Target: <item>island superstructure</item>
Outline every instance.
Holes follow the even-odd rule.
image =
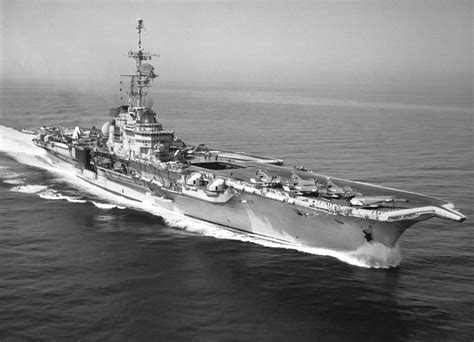
[[[82,180],[124,198],[173,211],[195,218],[286,244],[316,247],[353,252],[367,244],[380,244],[393,248],[404,231],[415,223],[435,217],[461,222],[467,218],[449,202],[416,193],[332,177],[299,167],[288,167],[278,158],[263,157],[199,146],[188,145],[171,130],[163,128],[147,96],[147,91],[156,76],[154,67],[148,62],[154,55],[142,49],[143,20],[137,19],[138,49],[127,54],[136,61],[136,73],[124,76],[129,82],[128,103],[111,110],[114,119],[103,124],[101,130],[93,129],[43,127],[35,130],[34,143],[48,152],[52,160],[60,166],[70,168]]]

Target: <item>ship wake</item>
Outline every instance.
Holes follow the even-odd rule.
[[[378,243],[367,243],[355,251],[349,252],[309,247],[291,244],[284,244],[278,241],[228,229],[218,225],[191,218],[184,215],[154,206],[125,199],[93,186],[77,178],[74,172],[58,168],[50,161],[45,151],[33,145],[31,141],[31,135],[27,135],[8,127],[0,126],[0,151],[7,154],[22,164],[42,168],[54,174],[58,182],[66,183],[79,190],[90,194],[108,202],[104,203],[96,200],[86,199],[82,196],[73,196],[65,195],[42,184],[26,184],[23,175],[8,175],[8,171],[2,170],[6,177],[2,177],[4,183],[16,185],[9,190],[39,195],[37,196],[49,200],[64,200],[75,203],[82,204],[89,202],[98,208],[104,210],[116,208],[120,209],[129,208],[147,212],[163,218],[167,225],[190,233],[222,239],[227,239],[248,242],[271,248],[288,249],[319,256],[329,256],[352,265],[369,268],[386,268],[399,266],[401,259],[400,246],[390,248]]]
[[[72,203],[91,203],[96,207],[100,209],[107,210],[116,208],[119,209],[125,209],[126,207],[115,204],[105,203],[100,202],[92,200],[86,199],[82,196],[69,196],[50,188],[46,185],[32,184],[24,184],[23,179],[21,184],[10,188],[10,191],[31,194],[35,194],[41,198],[48,200],[65,200]],[[3,179],[2,182],[9,184],[16,184],[7,179]]]

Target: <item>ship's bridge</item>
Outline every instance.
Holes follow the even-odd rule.
[[[146,124],[140,123],[136,123],[134,126],[134,131],[137,133],[143,133],[161,131],[163,130],[163,126],[160,123],[156,122],[154,123],[144,123]]]
[[[170,130],[164,130],[160,123],[154,122],[156,123],[135,123],[133,130],[133,140],[131,141],[130,148],[137,154],[149,154],[168,155],[170,146],[174,140],[174,131]]]

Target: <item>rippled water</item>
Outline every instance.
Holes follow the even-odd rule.
[[[66,173],[54,169],[43,154],[27,145],[29,137],[9,129],[47,124],[98,126],[107,120],[108,108],[118,105],[117,95],[111,92],[72,89],[42,85],[2,84],[0,159],[0,330],[0,340],[44,339],[175,340],[341,340],[471,340],[474,335],[473,283],[474,263],[472,219],[461,224],[432,220],[415,225],[404,234],[400,242],[402,261],[398,268],[372,269],[358,266],[354,260],[329,253],[287,249],[212,225],[159,211],[150,213],[104,193],[92,192]],[[159,89],[155,97],[155,108],[164,126],[172,128],[187,142],[274,156],[330,174],[424,193],[452,201],[470,218],[474,217],[473,204],[472,108],[454,98],[409,91],[368,91],[363,88],[342,89],[246,91]]]

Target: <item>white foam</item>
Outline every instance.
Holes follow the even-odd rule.
[[[20,186],[16,186],[10,189],[10,191],[26,193],[34,194],[42,191],[46,189],[48,187],[44,185],[18,185]]]
[[[16,179],[7,179],[3,180],[3,183],[9,184],[16,185],[24,184],[25,180],[24,178],[18,178]]]
[[[101,203],[93,201],[91,201],[96,207],[102,209],[106,210],[116,208],[120,209],[124,209],[127,207],[116,205],[117,204]]]
[[[39,193],[38,194],[39,197],[50,200],[67,200],[68,202],[79,203],[85,203],[88,201],[80,198],[81,197],[70,196],[66,196],[60,193],[55,190],[50,189],[46,189],[46,190]]]
[[[18,155],[41,156],[45,156],[45,151],[41,149],[34,146],[31,140],[32,140],[33,136],[24,134],[10,127],[0,126],[0,151],[7,153],[12,156]]]
[[[0,167],[0,178],[5,179],[12,179],[21,177],[21,175],[11,171],[6,167],[2,167],[1,169]]]
[[[386,246],[380,243],[376,242],[371,242],[365,244],[355,251],[347,253],[347,256],[351,259],[365,267],[380,268],[398,267],[402,260],[400,248],[398,243],[392,248]]]
[[[56,192],[56,191],[50,189],[46,189],[45,191],[38,193],[38,196],[45,199],[52,199],[56,200],[57,199],[61,199],[57,193]]]
[[[22,184],[24,180],[25,179],[21,177],[24,175],[16,173],[10,170],[9,170],[7,166],[1,166],[0,169],[0,179],[1,177],[3,183],[12,184]]]
[[[106,210],[116,208],[123,209],[127,207],[147,212],[163,218],[168,225],[195,234],[213,237],[219,239],[228,239],[254,243],[265,247],[289,249],[320,256],[330,256],[349,264],[361,267],[385,268],[398,266],[401,260],[401,255],[399,247],[390,248],[378,243],[367,243],[354,252],[346,252],[317,248],[285,244],[244,233],[229,230],[221,226],[187,217],[181,214],[157,207],[128,200],[93,186],[77,178],[72,171],[58,168],[51,163],[44,151],[34,146],[30,137],[10,128],[0,126],[0,136],[3,135],[0,150],[10,155],[22,163],[43,168],[57,175],[60,181],[64,181],[74,187],[100,197],[100,198],[111,203],[102,203],[91,201],[96,207]],[[12,191],[30,192],[35,193],[44,190],[46,186],[32,185],[14,187]],[[49,193],[44,195],[56,199],[60,199],[58,194]],[[62,196],[69,201],[84,201],[73,197]]]
[[[66,197],[66,199],[68,202],[77,203],[85,203],[88,201],[83,199],[82,199],[79,197]]]

